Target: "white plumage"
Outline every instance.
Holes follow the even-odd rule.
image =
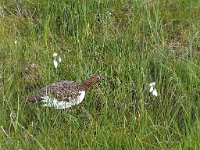
[[[55,107],[57,109],[64,109],[72,107],[73,105],[77,105],[81,103],[83,100],[85,96],[85,91],[80,91],[80,93],[79,91],[80,95],[76,97],[78,98],[73,99],[70,97],[68,97],[68,101],[58,101],[57,99],[49,97],[50,96],[46,96],[42,97],[42,98],[41,102],[44,103],[43,106],[48,107]]]

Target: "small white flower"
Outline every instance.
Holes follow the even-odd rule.
[[[153,95],[153,96],[157,97],[158,95],[157,90],[155,88],[152,93]]]
[[[53,60],[54,67],[57,68],[58,66],[58,62],[55,60]]]
[[[155,87],[155,82],[153,82],[149,84],[150,88],[149,92],[150,91],[151,94],[152,92],[153,96],[157,97],[158,95],[157,91]]]
[[[154,88],[153,87],[152,85],[150,88],[150,94],[152,92]]]
[[[17,44],[17,40],[14,41],[15,45]]]
[[[59,56],[57,52],[56,51],[53,55],[53,63],[55,68],[57,68],[59,64],[60,64],[62,60],[60,56]]]
[[[153,82],[149,84],[150,87],[155,86],[155,82]]]
[[[59,56],[57,55],[59,54],[55,52],[53,55],[53,57]]]
[[[58,60],[61,64],[62,59],[61,61],[61,56],[60,58],[59,56]]]

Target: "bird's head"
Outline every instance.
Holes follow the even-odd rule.
[[[92,76],[87,80],[83,82],[83,86],[87,88],[88,88],[92,85],[97,83],[105,79],[103,78],[105,77],[98,75],[94,75]]]

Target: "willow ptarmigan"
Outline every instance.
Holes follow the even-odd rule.
[[[44,106],[54,107],[57,109],[64,109],[72,107],[73,105],[77,105],[81,103],[83,100],[87,91],[91,85],[92,85],[99,82],[104,79],[102,76],[98,75],[94,75],[89,79],[84,81],[82,84],[74,82],[75,81],[62,81],[51,84],[50,85],[43,88],[37,93],[29,98],[28,101],[35,102],[41,102],[45,105]]]

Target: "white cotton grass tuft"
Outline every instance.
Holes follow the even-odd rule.
[[[54,67],[57,68],[58,66],[58,62],[55,60],[53,60]]]
[[[152,93],[153,95],[153,96],[157,97],[158,95],[157,90],[155,88]]]
[[[153,86],[155,86],[155,82],[153,82],[148,85],[152,87]]]
[[[53,55],[53,57],[57,57],[58,55],[58,53],[56,51]]]
[[[61,61],[61,56],[60,58],[59,56],[58,60],[61,64],[62,59]]]
[[[157,97],[158,95],[157,91],[155,87],[155,82],[153,82],[149,84],[150,88],[149,92],[150,90],[150,94],[151,92],[153,96]]]
[[[154,90],[153,86],[150,86],[150,93],[153,92],[153,88]]]
[[[57,52],[56,51],[53,55],[53,63],[55,68],[57,69],[57,68],[61,62],[62,60],[60,56],[59,56]]]

